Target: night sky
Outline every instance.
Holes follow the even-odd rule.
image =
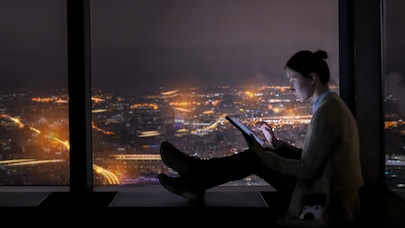
[[[283,67],[288,58],[298,50],[307,49],[314,51],[318,49],[326,50],[330,55],[329,60],[334,84],[338,73],[338,0],[166,0],[91,0],[91,67],[92,84],[95,88],[130,91],[138,86],[163,86],[169,89],[183,86],[267,84],[288,84]],[[67,87],[67,61],[66,0],[0,0],[0,90],[17,89],[21,87],[31,87],[41,89],[57,87]]]
[[[269,84],[287,83],[283,67],[289,56],[300,49],[316,50],[321,47],[331,53],[331,63],[336,73],[338,46],[338,18],[337,1],[311,1],[227,0],[204,0],[194,1],[180,0],[158,1],[123,1],[97,0],[92,2],[92,72],[94,85],[102,87],[106,85],[128,86],[135,85],[140,82],[151,85],[163,85],[174,87],[184,84],[190,86],[196,85],[223,84],[241,85],[262,83]],[[112,74],[115,80],[111,81]]]

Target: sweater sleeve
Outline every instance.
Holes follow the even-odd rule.
[[[317,110],[317,111],[313,116],[306,135],[301,157],[298,159],[292,159],[285,156],[281,156],[282,152],[289,151],[286,153],[297,153],[291,151],[295,151],[299,150],[289,145],[281,145],[275,150],[281,150],[280,152],[262,151],[257,153],[264,165],[268,168],[293,177],[303,180],[309,180],[315,178],[323,167],[327,156],[332,151],[332,147],[334,146],[341,131],[338,120],[339,113],[334,112],[333,105],[325,104]]]
[[[302,149],[289,144],[287,142],[280,140],[278,140],[278,142],[276,146],[274,146],[274,152],[281,156],[282,157],[292,159],[300,159],[302,154]]]

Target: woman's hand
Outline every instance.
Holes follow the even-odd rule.
[[[259,154],[264,153],[264,149],[263,146],[258,143],[255,138],[253,134],[247,135],[249,134],[243,133],[242,134],[244,137],[250,150],[251,150],[256,154],[261,155]]]
[[[257,126],[263,133],[268,143],[274,145],[276,144],[278,140],[274,133],[274,132],[271,126],[265,122],[260,122],[256,124],[256,128]]]

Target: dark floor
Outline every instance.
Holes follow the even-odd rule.
[[[35,219],[44,214],[44,219],[53,218],[66,219],[71,218],[65,222],[75,221],[74,217],[78,216],[90,220],[92,213],[96,212],[97,220],[104,218],[112,219],[116,223],[131,220],[133,214],[137,219],[146,219],[152,222],[164,222],[176,225],[179,219],[188,218],[198,219],[192,223],[205,224],[210,224],[214,221],[229,225],[252,224],[265,222],[272,227],[279,227],[276,222],[279,209],[277,193],[268,189],[249,190],[230,188],[218,188],[206,193],[204,206],[196,205],[179,196],[172,194],[159,187],[150,191],[130,189],[126,188],[125,191],[114,189],[77,194],[67,191],[15,191],[11,190],[5,191],[0,191],[0,216],[6,217],[9,211],[13,215],[35,215]],[[365,191],[362,195],[362,201],[364,208],[364,213],[360,215],[353,227],[367,226],[396,228],[397,227],[405,227],[405,205],[403,201],[396,198],[393,194],[378,189],[378,191]],[[161,218],[162,215],[173,215],[181,215],[178,220],[175,216],[167,221]]]
[[[32,186],[31,190],[28,188],[0,188],[0,207],[40,207],[44,208],[51,207],[63,207],[71,205],[80,205],[83,207],[144,207],[151,207],[153,208],[160,207],[164,208],[169,207],[196,207],[198,206],[177,195],[170,193],[160,186],[154,186],[145,188],[126,187],[108,188],[99,188],[92,192],[80,193],[76,193],[70,192],[68,188],[46,189],[48,188],[38,189]],[[232,207],[255,208],[267,208],[266,202],[260,192],[269,191],[274,191],[271,187],[266,186],[257,188],[249,187],[220,187],[207,191],[205,198],[205,202],[204,207],[210,208],[213,207]]]

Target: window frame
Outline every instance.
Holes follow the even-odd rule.
[[[384,160],[383,139],[383,113],[382,100],[383,94],[381,78],[382,73],[381,52],[381,10],[382,0],[355,1],[347,0],[339,0],[339,65],[340,94],[349,107],[358,118],[361,144],[361,153],[364,177],[367,185],[383,185]],[[94,191],[92,175],[92,151],[91,146],[92,142],[91,127],[91,83],[90,60],[91,56],[90,43],[90,0],[82,0],[78,1],[67,1],[68,37],[68,77],[69,105],[70,153],[70,192]],[[364,24],[372,24],[377,26],[364,26]],[[85,80],[73,80],[80,77]],[[370,93],[370,86],[374,92]],[[368,124],[371,123],[382,123],[380,124]],[[377,102],[368,102],[372,100]]]

